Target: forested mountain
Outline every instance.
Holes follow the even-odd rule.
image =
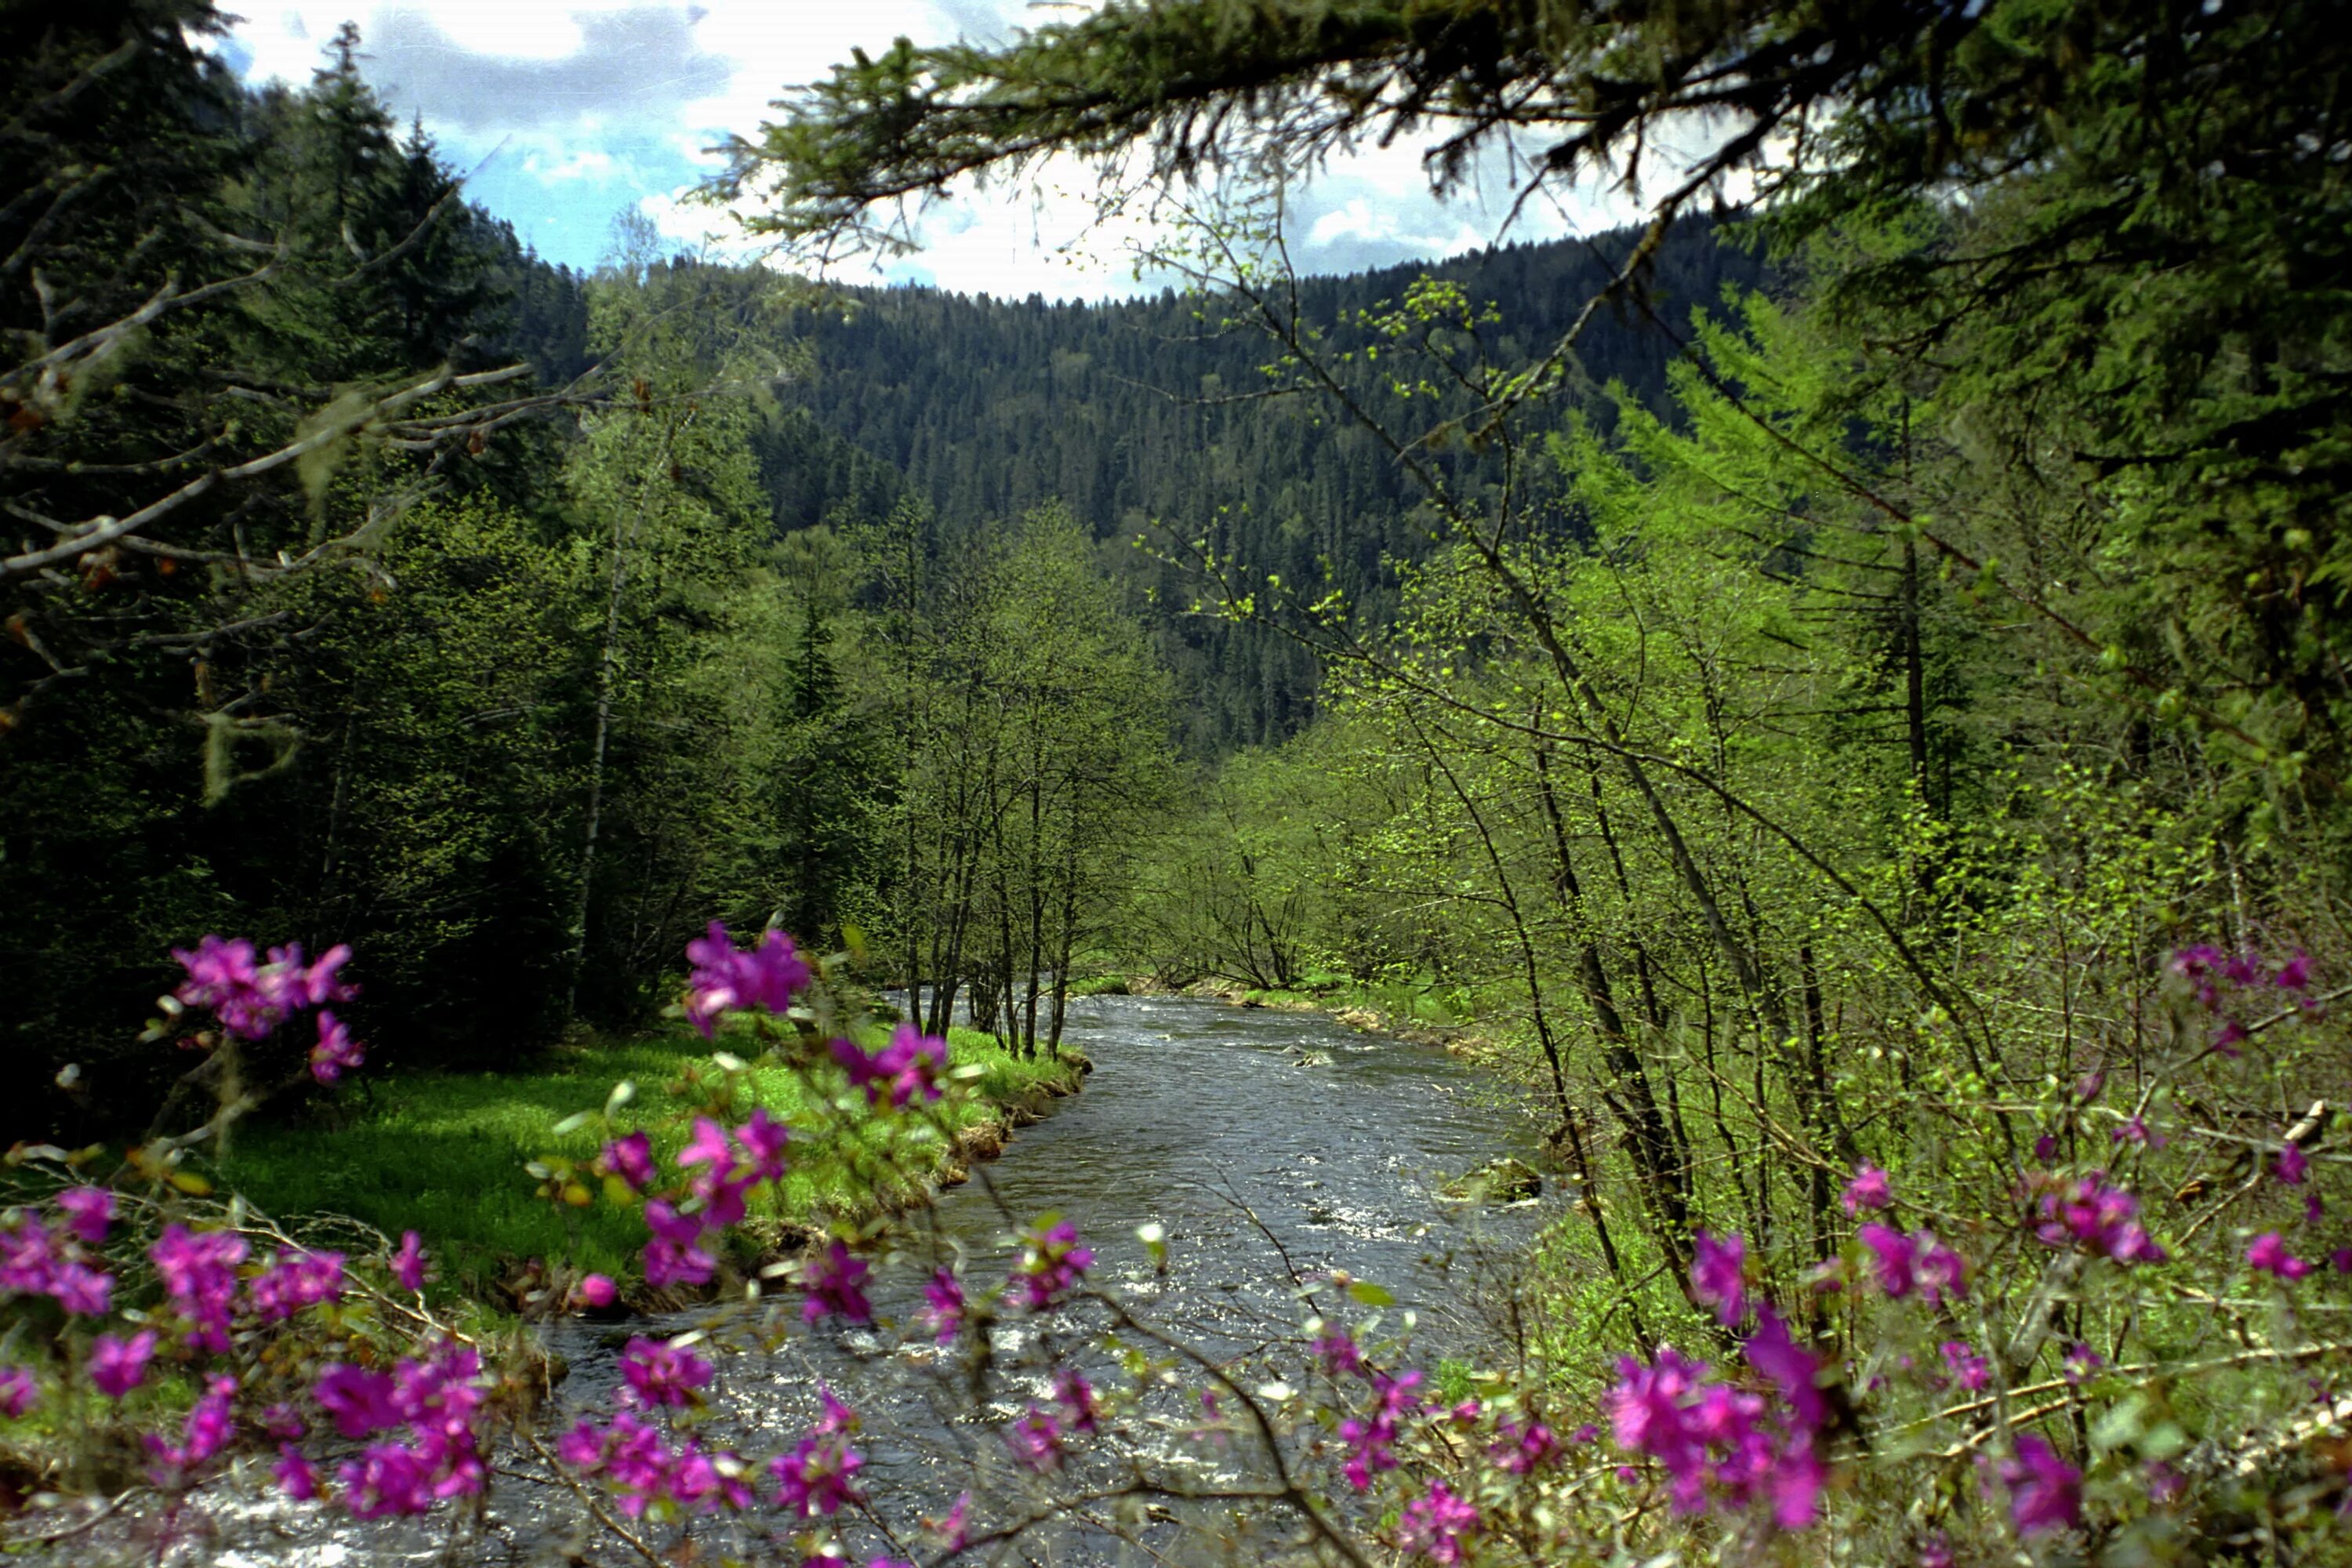
[[[904,490],[953,527],[974,527],[1059,501],[1105,541],[1208,535],[1217,550],[1300,584],[1329,576],[1378,619],[1396,603],[1388,559],[1418,560],[1433,538],[1421,488],[1369,430],[1310,396],[1265,397],[1275,349],[1262,333],[1224,321],[1220,306],[1169,290],[1151,300],[1106,304],[1000,300],[920,288],[856,290],[790,317],[791,333],[812,352],[813,372],[787,395],[806,420],[779,425],[763,440],[763,476],[784,527],[839,515],[881,516]],[[1530,365],[1549,353],[1639,237],[1628,231],[1583,241],[1514,244],[1444,261],[1300,281],[1298,316],[1338,332],[1398,300],[1426,274],[1495,309],[1483,331],[1485,357],[1499,366]],[[1165,613],[1157,621],[1160,649],[1181,682],[1192,749],[1202,755],[1289,736],[1310,715],[1318,672],[1293,644],[1258,630]],[[1629,308],[1602,315],[1578,342],[1569,380],[1576,402],[1607,425],[1612,406],[1598,391],[1615,381],[1645,405],[1661,406],[1675,343]],[[1675,226],[1650,270],[1656,308],[1676,322],[1763,279],[1759,251],[1696,218]],[[1450,475],[1473,490],[1501,474],[1499,453],[1463,449],[1443,457]],[[1180,611],[1192,595],[1141,556],[1107,557]],[[1374,406],[1386,415],[1417,416],[1373,384]],[[838,441],[808,440],[810,427]]]

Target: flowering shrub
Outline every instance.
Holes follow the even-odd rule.
[[[616,1091],[594,1130],[594,1156],[533,1166],[551,1200],[632,1205],[644,1220],[641,1285],[740,1287],[748,1308],[689,1336],[629,1335],[610,1399],[542,1440],[520,1348],[465,1332],[428,1301],[429,1255],[416,1232],[325,1248],[205,1195],[170,1138],[140,1148],[101,1181],[96,1151],[17,1150],[16,1164],[55,1179],[0,1220],[0,1282],[15,1322],[0,1373],[0,1415],[129,1426],[168,1520],[262,1468],[289,1505],[364,1520],[478,1513],[503,1473],[577,1502],[585,1525],[642,1558],[709,1531],[780,1544],[803,1563],[941,1562],[1062,1520],[1148,1533],[1152,1498],[1183,1499],[1214,1527],[1363,1563],[1379,1549],[1438,1564],[1601,1559],[1631,1546],[1745,1561],[1822,1531],[1921,1563],[2085,1550],[2130,1563],[2263,1495],[2282,1536],[2339,1557],[2351,1447],[2331,1438],[2352,1411],[2333,1327],[2352,1247],[2335,1247],[2324,1101],[2250,1140],[2157,1074],[2112,1108],[2119,1074],[2051,1086],[2031,1149],[1961,1179],[1856,1157],[1816,1184],[1815,1231],[1774,1237],[1693,1224],[1685,1254],[1660,1262],[1685,1299],[1624,1299],[1671,1333],[1601,1354],[1618,1320],[1545,1325],[1542,1298],[1514,1359],[1475,1368],[1421,1366],[1378,1286],[1339,1275],[1301,1282],[1309,1314],[1291,1347],[1229,1362],[1203,1353],[1097,1277],[1097,1249],[1061,1215],[1006,1216],[1013,1260],[1000,1276],[929,1258],[906,1334],[993,1435],[977,1457],[983,1489],[922,1521],[877,1477],[855,1405],[820,1384],[810,1424],[781,1438],[714,1439],[734,1371],[788,1335],[890,1332],[876,1297],[895,1262],[888,1238],[846,1227],[745,1279],[727,1245],[824,1126],[790,1127],[740,1100],[740,1062],[721,1054],[672,1156]],[[943,1044],[903,1026],[876,1051],[808,1026],[845,1007],[781,932],[738,948],[717,925],[694,943],[683,1011],[712,1038],[729,1014],[810,1079],[817,1113],[871,1117],[863,1137],[936,1141],[965,1085]],[[2180,1070],[2245,1075],[2276,1029],[2324,1025],[2306,960],[2271,963],[2194,947],[2170,962]],[[322,1042],[342,1029],[322,1005],[350,998],[340,948],[321,961],[211,937],[186,954],[180,1005],[212,1009],[221,1038],[255,1042],[315,1009]],[[551,1291],[550,1305],[608,1308],[623,1287],[598,1274]],[[2221,1310],[2237,1336],[2209,1345],[2200,1329]],[[1163,1268],[1166,1241],[1147,1226],[1139,1256]],[[338,1048],[324,1084],[362,1064]]]

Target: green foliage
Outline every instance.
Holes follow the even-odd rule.
[[[682,1075],[709,1056],[711,1046],[681,1026],[638,1037],[591,1038],[496,1072],[410,1071],[368,1088],[363,1100],[302,1122],[246,1129],[214,1169],[220,1179],[273,1215],[345,1215],[394,1235],[415,1228],[445,1263],[445,1282],[478,1293],[493,1293],[531,1258],[625,1279],[646,1236],[635,1209],[609,1203],[574,1208],[538,1194],[524,1166],[547,1155],[593,1156],[597,1146],[591,1131],[557,1131],[560,1123],[601,1108],[616,1081],[638,1085],[635,1105],[646,1126],[661,1129],[656,1151],[665,1169],[688,1135],[678,1113],[698,1100]],[[855,1125],[796,1141],[793,1171],[780,1194],[763,1198],[759,1218],[771,1226],[860,1219],[919,1194],[914,1185],[876,1192],[866,1166],[854,1158]],[[1066,1083],[1066,1068],[1017,1058],[986,1033],[956,1028],[950,1040],[954,1063],[981,1067],[976,1100],[955,1106],[956,1125],[966,1125]],[[812,1089],[803,1074],[764,1061],[750,1069],[749,1098],[779,1118],[810,1125]],[[902,1169],[902,1183],[919,1181],[927,1168]],[[720,1047],[748,1049],[730,1032]],[[934,1145],[931,1170],[947,1155]]]

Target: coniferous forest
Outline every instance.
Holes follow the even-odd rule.
[[[207,1562],[265,1490],[277,1540],[602,1562],[1267,1558],[1308,1563],[2352,1562],[2352,1185],[2347,1157],[2352,404],[2352,29],[2322,0],[1735,0],[1719,5],[1129,0],[1045,16],[994,47],[903,39],[782,99],[705,193],[746,210],[761,253],[683,254],[632,212],[586,273],[539,258],[375,89],[351,26],[300,87],[241,83],[209,0],[118,0],[0,17],[0,1531],[13,1549]],[[1283,195],[1352,147],[1401,138],[1453,189],[1509,138],[1541,190],[1698,125],[1705,150],[1643,174],[1640,224],[1340,278],[1294,272]],[[1185,200],[1148,260],[1179,287],[1110,304],[840,285],[812,263],[906,244],[904,216],[1053,156]],[[971,1488],[858,1475],[862,1424],[971,1471]],[[1487,1163],[1431,1173],[1384,1149],[1460,1149],[1468,1104]],[[1288,1186],[1234,1185],[1313,1133]]]

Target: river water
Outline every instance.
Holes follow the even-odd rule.
[[[1296,1365],[1301,1280],[1326,1284],[1336,1268],[1394,1294],[1380,1327],[1394,1333],[1412,1311],[1420,1358],[1474,1352],[1489,1332],[1477,1308],[1550,1208],[1553,1198],[1504,1208],[1444,1204],[1435,1191],[1446,1180],[1507,1153],[1533,1160],[1538,1133],[1530,1105],[1503,1084],[1433,1047],[1355,1031],[1318,1014],[1246,1008],[1189,997],[1120,997],[1074,1001],[1066,1037],[1097,1065],[1084,1090],[1016,1134],[1002,1157],[901,1225],[871,1292],[882,1324],[911,1322],[921,1282],[938,1259],[955,1257],[974,1283],[1002,1277],[1012,1258],[1011,1222],[1059,1213],[1098,1254],[1092,1278],[1187,1342],[1264,1377]],[[560,1421],[605,1405],[619,1346],[630,1332],[706,1334],[725,1391],[702,1430],[705,1442],[770,1453],[789,1444],[815,1412],[820,1380],[860,1411],[870,1490],[893,1495],[901,1524],[945,1505],[961,1489],[1016,1483],[997,1426],[1045,1394],[1044,1351],[1076,1347],[1100,1324],[1006,1318],[992,1330],[993,1376],[983,1385],[957,1373],[930,1345],[886,1332],[801,1328],[789,1289],[769,1303],[718,1303],[650,1322],[557,1325],[550,1340],[573,1368],[550,1412]],[[424,1559],[446,1534],[409,1525],[364,1527],[268,1508],[229,1525],[194,1562],[320,1565]],[[551,1550],[509,1485],[496,1505],[504,1523],[478,1544],[480,1559],[541,1560]],[[1057,1562],[1103,1561],[1118,1555],[1064,1532],[1046,1552]],[[1161,1270],[1135,1233],[1149,1224],[1163,1228],[1169,1255]],[[1328,1289],[1320,1300],[1360,1321],[1368,1310]]]

